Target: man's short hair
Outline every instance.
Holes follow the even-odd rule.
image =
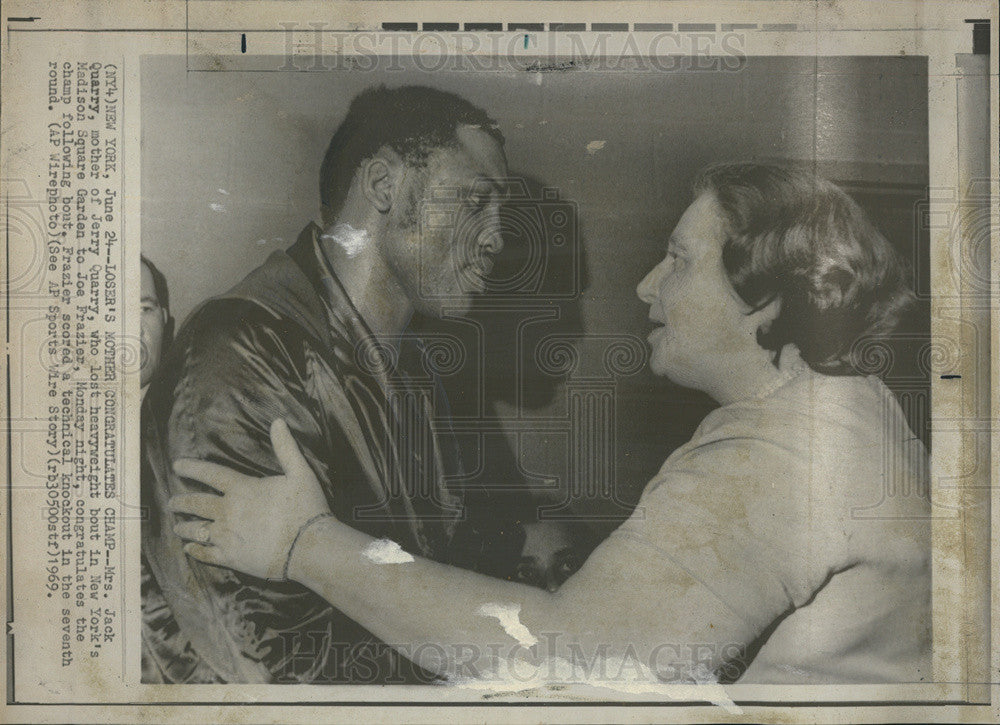
[[[429,154],[436,149],[458,146],[457,132],[458,126],[474,126],[486,132],[503,145],[504,139],[495,121],[484,110],[455,94],[424,86],[406,86],[391,90],[381,85],[365,90],[354,98],[343,121],[335,133],[326,152],[320,173],[320,195],[324,223],[330,223],[343,205],[355,173],[361,162],[373,156],[385,145],[398,153],[408,165],[419,167],[425,165]]]
[[[758,330],[758,342],[766,349],[778,351],[787,343],[796,343],[805,362],[820,373],[849,374],[855,371],[850,350],[858,337],[884,335],[894,330],[916,298],[908,283],[908,270],[894,248],[872,224],[859,205],[839,187],[808,170],[782,165],[747,163],[725,163],[703,169],[694,186],[695,194],[712,193],[722,210],[728,230],[721,261],[736,292],[752,308],[758,311],[776,299],[781,303],[779,314],[766,329]]]

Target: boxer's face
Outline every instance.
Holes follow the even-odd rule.
[[[435,150],[429,157],[426,168],[408,170],[399,191],[407,201],[393,210],[393,232],[387,236],[386,259],[416,309],[438,317],[444,309],[459,313],[470,308],[472,293],[483,291],[495,257],[503,248],[500,226],[501,180],[508,174],[503,148],[492,136],[478,128],[460,127],[457,132],[457,146]]]

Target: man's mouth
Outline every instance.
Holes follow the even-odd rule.
[[[487,290],[488,276],[492,268],[492,262],[478,262],[465,265],[462,270],[459,276],[465,279],[463,285],[469,291],[479,293],[483,293]]]
[[[484,280],[487,278],[492,271],[494,264],[493,260],[489,258],[484,258],[474,263],[467,265],[466,269],[473,273],[476,276]]]

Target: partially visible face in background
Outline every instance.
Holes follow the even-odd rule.
[[[573,574],[579,569],[583,562],[580,554],[576,548],[569,528],[566,524],[557,522],[548,522],[544,524],[534,523],[523,524],[526,536],[517,570],[518,581],[554,592]]]
[[[141,383],[143,387],[148,384],[159,365],[162,353],[164,333],[168,317],[167,310],[162,306],[157,294],[151,270],[143,262],[141,281],[141,301],[142,305],[141,326],[141,368],[140,373]]]

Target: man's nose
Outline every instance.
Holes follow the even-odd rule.
[[[648,304],[653,304],[657,298],[660,279],[662,274],[660,265],[658,264],[641,280],[636,289],[637,295],[642,301]]]
[[[503,250],[504,244],[501,226],[499,210],[496,210],[490,217],[487,223],[478,238],[479,246],[485,251],[494,255],[498,255]]]

